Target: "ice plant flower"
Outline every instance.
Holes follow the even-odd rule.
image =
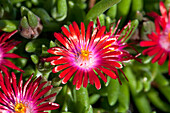
[[[8,69],[4,66],[6,66],[13,69],[23,72],[24,72],[24,71],[20,69],[20,68],[15,65],[10,61],[4,58],[24,58],[16,54],[12,53],[6,53],[11,50],[17,45],[20,43],[21,43],[21,41],[17,41],[11,40],[7,41],[9,38],[17,32],[17,30],[14,31],[10,33],[3,33],[0,37],[0,70],[4,72],[6,74],[8,73]]]
[[[120,80],[118,74],[118,69],[122,71],[122,62],[125,61],[132,59],[137,59],[137,58],[131,55],[130,55],[128,51],[124,50],[124,48],[128,46],[124,41],[129,37],[127,35],[128,29],[124,36],[121,34],[124,29],[128,27],[130,27],[130,22],[120,31],[116,33],[117,28],[120,21],[118,23],[112,34],[113,28],[112,26],[110,30],[110,31],[105,33],[106,27],[107,26],[101,26],[99,21],[97,18],[97,27],[93,28],[94,25],[92,21],[88,24],[87,30],[85,33],[85,28],[84,23],[81,23],[81,31],[75,21],[73,23],[69,25],[69,31],[67,28],[63,27],[61,28],[66,37],[65,37],[60,33],[54,33],[55,38],[62,44],[60,47],[54,47],[49,49],[48,52],[52,54],[57,55],[48,58],[44,58],[44,61],[49,62],[51,62],[51,65],[56,65],[51,72],[56,73],[60,71],[62,72],[58,75],[62,79],[63,77],[62,83],[64,84],[73,76],[74,76],[73,81],[73,85],[77,85],[76,86],[77,91],[81,86],[83,82],[83,87],[87,87],[88,81],[93,85],[94,84],[97,89],[101,89],[100,79],[99,81],[98,75],[104,82],[108,82],[107,81],[106,77],[109,76],[113,79],[117,79],[117,77],[120,83]],[[129,35],[131,34],[130,32]]]
[[[163,2],[160,2],[160,11],[162,15],[161,16],[154,12],[149,13],[150,16],[154,17],[155,21],[155,25],[156,33],[153,32],[147,36],[151,40],[146,41],[142,41],[140,42],[140,46],[145,47],[150,47],[146,49],[143,52],[144,55],[154,56],[151,62],[154,63],[157,61],[158,61],[158,64],[161,65],[165,62],[168,56],[169,56],[169,76],[170,74],[170,11],[169,9],[169,13],[167,16],[167,11]]]
[[[5,75],[4,78],[0,72],[0,88],[1,86],[0,95],[0,113],[42,113],[45,111],[58,109],[59,107],[59,105],[58,104],[47,101],[46,100],[56,95],[56,93],[50,95],[43,98],[41,98],[44,94],[48,92],[52,87],[53,86],[48,86],[43,89],[41,88],[48,82],[44,82],[40,84],[41,76],[32,80],[31,80],[33,76],[32,74],[29,79],[26,81],[24,85],[23,86],[22,74],[21,74],[18,85],[17,84],[17,79],[14,73],[12,71],[11,75]]]

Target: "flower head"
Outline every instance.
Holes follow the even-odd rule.
[[[123,49],[129,46],[124,42],[128,37],[126,32],[126,34],[122,36],[122,32],[125,28],[130,27],[130,23],[123,28],[120,32],[115,33],[117,29],[118,25],[120,21],[118,23],[112,34],[113,28],[112,26],[110,30],[110,31],[105,33],[106,27],[107,26],[101,26],[99,21],[97,18],[97,27],[93,28],[94,24],[91,21],[88,25],[86,33],[84,23],[81,23],[81,30],[79,30],[79,28],[75,21],[71,24],[73,25],[69,25],[69,31],[67,28],[63,27],[61,28],[66,37],[65,37],[60,33],[54,33],[55,38],[63,45],[60,47],[54,47],[49,49],[48,52],[52,54],[57,55],[48,58],[44,58],[44,61],[49,62],[53,65],[57,65],[57,66],[53,68],[52,72],[55,73],[62,71],[59,75],[60,78],[63,78],[62,83],[65,84],[74,75],[73,84],[77,86],[76,87],[77,91],[81,86],[83,82],[83,87],[87,87],[88,81],[93,85],[94,84],[97,89],[101,89],[100,79],[99,81],[98,75],[104,82],[108,82],[107,81],[106,77],[109,76],[113,79],[117,79],[117,77],[120,83],[120,80],[118,74],[118,69],[123,73],[122,68],[121,70],[123,61],[126,61],[132,59],[137,59],[137,58],[129,54],[130,53]]]
[[[160,10],[162,15],[161,16],[154,12],[149,13],[149,15],[155,18],[155,23],[156,33],[152,32],[152,33],[148,35],[149,41],[142,41],[140,42],[140,46],[145,47],[149,46],[149,48],[145,49],[143,52],[144,55],[154,56],[151,62],[154,63],[157,61],[158,61],[158,64],[161,65],[163,65],[169,55],[169,60],[170,58],[170,16],[170,12],[167,16],[167,11],[163,2],[160,2]],[[170,74],[170,60],[169,62],[169,76]]]
[[[41,76],[31,81],[31,80],[33,76],[32,74],[23,86],[22,74],[21,74],[18,85],[17,84],[16,77],[14,73],[13,73],[10,75],[5,75],[3,79],[3,77],[1,73],[0,74],[0,84],[2,91],[0,91],[0,113],[36,113],[45,112],[43,111],[58,109],[59,107],[59,105],[58,104],[46,101],[48,99],[55,96],[57,94],[52,94],[43,98],[39,99],[52,88],[52,86],[48,86],[43,89],[41,88],[48,82],[44,82],[40,84]]]
[[[19,71],[24,72],[24,71],[20,69],[20,68],[15,65],[10,61],[4,58],[24,58],[16,54],[12,53],[6,53],[11,50],[17,45],[22,42],[18,41],[11,40],[7,41],[9,38],[17,32],[17,30],[14,31],[10,33],[3,33],[0,37],[0,70],[1,70],[6,74],[8,73],[8,69],[4,66],[6,66]]]

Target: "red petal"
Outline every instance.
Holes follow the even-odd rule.
[[[88,82],[88,73],[85,69],[84,74],[83,88],[84,86],[86,89]]]
[[[165,6],[163,2],[161,0],[160,2],[160,10],[163,17],[167,19],[167,11]]]
[[[60,60],[55,60],[51,61],[51,65],[57,65],[67,63],[69,63],[68,60],[62,59]]]
[[[34,98],[38,95],[40,90],[42,90],[43,87],[47,82],[48,81],[41,83],[35,91],[35,92],[32,97],[33,98]]]
[[[11,50],[17,45],[22,42],[20,41],[16,41],[12,42],[12,40],[8,42],[6,42],[3,46],[3,52],[5,52],[5,53]]]
[[[68,74],[71,70],[72,69],[74,68],[72,67],[70,67],[60,73],[59,78],[62,78],[67,75],[67,72]]]
[[[100,81],[98,77],[97,77],[95,73],[93,75],[94,77],[95,87],[99,90],[101,87]]]
[[[62,81],[63,84],[66,84],[68,80],[72,77],[75,72],[76,70],[77,72],[77,68],[73,67],[72,67],[70,72],[66,75]]]
[[[62,27],[61,28],[63,32],[68,38],[72,37],[70,33],[67,29],[68,28],[65,28],[64,26]]]
[[[5,34],[5,36],[2,40],[2,38],[1,36],[0,40],[1,38],[0,43],[3,43],[4,42],[17,32],[19,31],[17,30],[14,31],[10,33]]]
[[[148,48],[144,50],[143,50],[142,54],[145,55],[150,51],[154,50],[155,48],[156,47],[152,47]]]
[[[13,58],[24,58],[16,54],[12,53],[7,53],[3,54],[4,57]]]
[[[160,20],[160,24],[162,27],[164,31],[166,28],[167,23],[166,22],[165,18],[161,17]]]
[[[157,17],[155,20],[155,28],[158,35],[160,34],[160,30],[159,21]]]
[[[91,37],[91,33],[93,29],[93,21],[91,21],[88,25],[86,35],[86,41],[85,39],[86,44],[88,44]]]
[[[3,59],[2,64],[11,68],[19,71],[24,72],[23,70],[22,70],[10,61],[6,59]]]
[[[119,68],[120,68],[124,67],[119,63],[114,61],[108,61],[108,63],[112,66]]]
[[[63,64],[65,65],[60,65],[53,68],[52,72],[55,73],[56,73],[62,70],[71,66],[71,64]]]
[[[144,47],[148,46],[152,46],[157,45],[157,43],[152,41],[141,41],[140,44],[140,46]]]
[[[81,35],[83,36],[80,36],[80,40],[84,40],[85,36],[85,27],[83,22],[81,22]]]
[[[103,73],[101,73],[101,71],[96,68],[94,70],[96,71],[101,78],[106,84],[107,80],[107,79]]]
[[[73,22],[73,26],[78,37],[80,36],[80,33],[79,28],[76,22]]]
[[[79,90],[82,84],[83,76],[83,71],[81,71],[79,77],[79,78],[76,85],[76,90]]]
[[[35,102],[37,103],[34,104],[38,105],[45,101],[46,100],[52,97],[56,96],[57,93],[53,93],[55,94],[51,94]]]
[[[120,51],[111,51],[113,52],[103,53],[102,55],[103,57],[107,56],[120,55],[123,53]]]
[[[149,34],[147,35],[149,39],[154,40],[152,41],[157,41],[158,39],[158,37],[153,31],[152,34]]]
[[[37,111],[45,111],[50,110],[54,110],[59,108],[59,104],[54,103],[50,102],[48,102],[43,104],[42,104],[38,106],[37,106],[35,110]],[[40,112],[38,112],[38,113],[39,113]],[[45,112],[43,112],[43,113],[44,113]]]
[[[93,46],[97,46],[96,45],[101,38],[104,33],[106,29],[106,26],[102,26],[97,33],[97,34],[95,38],[92,46],[95,47]]]
[[[28,86],[28,85],[30,82],[33,76],[33,73],[29,78],[24,85],[23,90],[23,96],[25,96],[26,90]]]
[[[168,54],[169,56],[168,67],[168,71],[169,73],[168,74],[170,75],[170,53]]]
[[[97,26],[100,30],[101,26],[100,21],[98,16],[97,18]]]
[[[109,76],[113,79],[116,79],[117,77],[115,73],[109,70],[102,67],[99,67],[99,69]]]
[[[94,84],[93,79],[93,74],[94,74],[92,69],[88,70],[88,71],[90,84],[94,85],[92,84]]]
[[[39,98],[40,100],[40,96],[41,97],[46,93],[52,88],[52,85],[46,87],[40,92],[39,93],[36,97],[34,97],[33,101],[35,101],[36,102]]]
[[[83,71],[80,69],[79,68],[75,75],[73,79],[73,85],[76,85],[77,81],[78,80],[80,75],[80,71]]]
[[[161,58],[162,55],[164,51],[163,49],[161,50],[160,51],[156,56],[155,55],[151,62],[154,63]]]
[[[46,62],[51,62],[52,60],[56,60],[62,56],[51,56],[53,57],[44,58],[42,59]]]
[[[63,38],[62,36],[61,38],[61,35],[55,32],[54,35],[55,38],[62,44],[67,48],[68,48],[67,43]]]
[[[166,51],[159,60],[158,63],[159,65],[163,65],[167,58],[168,53]]]
[[[72,25],[70,23],[69,28],[70,32],[72,36],[71,40],[72,39],[74,43],[74,44],[78,44],[77,40],[78,42],[78,36],[76,34],[74,29]]]
[[[4,72],[5,75],[9,75],[8,69],[4,66],[1,65],[0,67],[0,71],[1,69],[3,73]]]
[[[151,56],[159,52],[161,48],[157,46],[158,47],[155,47],[152,51],[148,51],[148,53],[146,53],[150,56]]]
[[[156,18],[160,16],[161,15],[156,14],[158,13],[152,12],[150,13],[146,14],[154,18]]]
[[[14,72],[12,72],[12,82],[15,93],[15,95],[18,95],[18,90],[17,86],[16,77]]]

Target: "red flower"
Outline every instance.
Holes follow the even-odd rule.
[[[169,60],[170,58],[170,16],[170,11],[169,9],[169,13],[167,16],[167,11],[163,2],[160,2],[160,9],[162,16],[160,16],[156,13],[154,12],[148,14],[156,19],[155,20],[156,33],[152,32],[152,33],[148,35],[149,41],[142,41],[140,42],[140,46],[145,47],[150,46],[149,48],[144,50],[143,53],[145,55],[154,56],[151,62],[154,63],[157,61],[158,61],[158,64],[161,65],[163,65],[169,55]],[[170,74],[170,60],[169,62],[169,76]]]
[[[21,74],[18,85],[17,84],[16,77],[14,73],[13,73],[10,75],[5,75],[3,79],[3,77],[1,73],[0,74],[0,84],[1,88],[0,93],[0,113],[41,113],[48,110],[54,110],[59,108],[59,106],[58,104],[46,101],[48,99],[55,96],[57,94],[55,93],[50,95],[40,99],[40,98],[52,88],[52,86],[48,86],[43,89],[41,88],[48,82],[44,82],[40,84],[41,78],[42,80],[41,76],[31,81],[31,80],[33,76],[32,74],[29,79],[26,81],[24,85],[23,86],[22,74]]]
[[[114,28],[114,32],[112,35],[113,27],[111,28],[109,32],[105,33],[106,28],[105,26],[101,26],[99,20],[97,20],[97,28],[96,26],[93,30],[93,22],[90,22],[85,33],[85,28],[84,23],[81,23],[81,30],[79,30],[79,28],[75,21],[74,23],[73,21],[73,25],[69,25],[69,31],[67,28],[63,27],[61,28],[66,37],[65,37],[60,33],[54,33],[55,38],[63,45],[60,47],[54,47],[49,49],[48,52],[52,54],[57,55],[48,58],[44,58],[44,61],[49,62],[51,62],[51,65],[57,65],[57,66],[53,68],[52,72],[55,73],[62,71],[58,77],[63,78],[62,83],[65,84],[74,74],[73,84],[77,86],[76,87],[77,91],[81,86],[83,82],[83,87],[87,87],[88,81],[89,79],[90,84],[94,84],[97,89],[101,88],[100,80],[99,80],[98,76],[105,82],[107,82],[106,76],[110,76],[113,79],[118,79],[121,84],[118,74],[118,69],[123,73],[122,69],[121,71],[122,65],[122,61],[126,61],[132,59],[136,59],[138,58],[134,57],[124,50],[123,49],[128,46],[124,41],[129,37],[127,36],[126,38],[127,31],[125,35],[122,36],[121,34],[124,29],[130,26],[130,23],[123,28],[120,32],[116,33],[117,28],[120,21],[118,23],[115,29]],[[129,35],[131,34],[130,32]]]
[[[0,36],[0,70],[1,70],[6,74],[8,74],[8,69],[4,66],[6,66],[19,71],[24,72],[24,71],[19,68],[10,61],[6,59],[3,58],[24,58],[20,56],[13,53],[6,53],[11,50],[17,45],[22,42],[18,41],[13,41],[15,40],[5,41],[7,40],[18,31],[16,30],[14,31],[10,33],[5,33]]]

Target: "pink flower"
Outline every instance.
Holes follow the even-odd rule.
[[[131,55],[127,51],[122,49],[128,46],[124,41],[129,37],[125,37],[126,34],[127,35],[128,30],[124,36],[121,35],[122,31],[130,25],[130,23],[123,28],[120,32],[116,33],[117,28],[120,21],[118,23],[112,34],[113,28],[114,27],[111,28],[109,32],[105,33],[106,28],[105,26],[101,26],[99,20],[97,20],[97,27],[93,28],[94,25],[92,21],[88,24],[87,30],[85,33],[85,28],[84,23],[81,23],[81,30],[79,30],[79,28],[75,21],[71,24],[73,25],[69,25],[69,31],[67,28],[63,27],[61,28],[66,37],[65,37],[60,33],[54,33],[55,38],[63,45],[60,47],[54,47],[49,49],[48,52],[52,54],[57,55],[48,58],[44,58],[44,61],[49,62],[51,62],[51,65],[56,65],[51,72],[56,73],[60,71],[62,72],[58,75],[62,79],[63,77],[62,83],[65,84],[74,75],[73,84],[77,86],[76,87],[77,91],[81,86],[83,82],[83,87],[87,87],[88,81],[93,85],[94,83],[97,90],[101,88],[99,77],[105,82],[107,82],[107,81],[106,77],[109,76],[113,79],[118,79],[121,84],[118,74],[118,69],[124,74],[121,68],[122,68],[122,63],[123,61],[127,61],[131,59],[137,59],[137,58]],[[130,32],[129,35],[131,34]]]
[[[151,62],[154,63],[157,61],[158,61],[158,64],[161,65],[163,65],[169,55],[169,60],[170,58],[170,16],[170,11],[169,9],[169,13],[167,16],[167,11],[163,2],[160,2],[160,9],[162,16],[159,16],[157,13],[153,12],[149,13],[149,15],[155,18],[155,21],[156,33],[152,32],[152,33],[148,35],[149,41],[142,41],[140,42],[140,46],[145,47],[149,46],[149,48],[145,49],[143,52],[144,55],[154,56]],[[170,74],[170,60],[169,62],[169,76]]]
[[[32,74],[29,79],[26,81],[24,85],[23,86],[22,74],[21,74],[18,85],[17,84],[16,77],[13,71],[11,75],[5,75],[3,79],[3,77],[1,73],[0,74],[0,84],[1,88],[0,95],[0,113],[40,113],[49,110],[59,109],[59,105],[58,104],[46,101],[48,99],[55,96],[57,94],[52,94],[41,99],[40,98],[52,88],[52,86],[48,86],[43,89],[41,88],[48,82],[44,82],[40,84],[41,78],[41,76],[31,81],[31,80],[33,76]]]
[[[15,65],[10,61],[4,58],[24,58],[16,54],[12,53],[6,53],[11,50],[17,45],[22,42],[18,41],[14,41],[14,40],[5,41],[7,40],[18,31],[16,30],[14,31],[10,33],[3,33],[0,37],[0,70],[1,70],[6,74],[8,73],[8,69],[4,66],[6,66],[19,71],[24,72],[24,71],[20,69],[20,68]]]

